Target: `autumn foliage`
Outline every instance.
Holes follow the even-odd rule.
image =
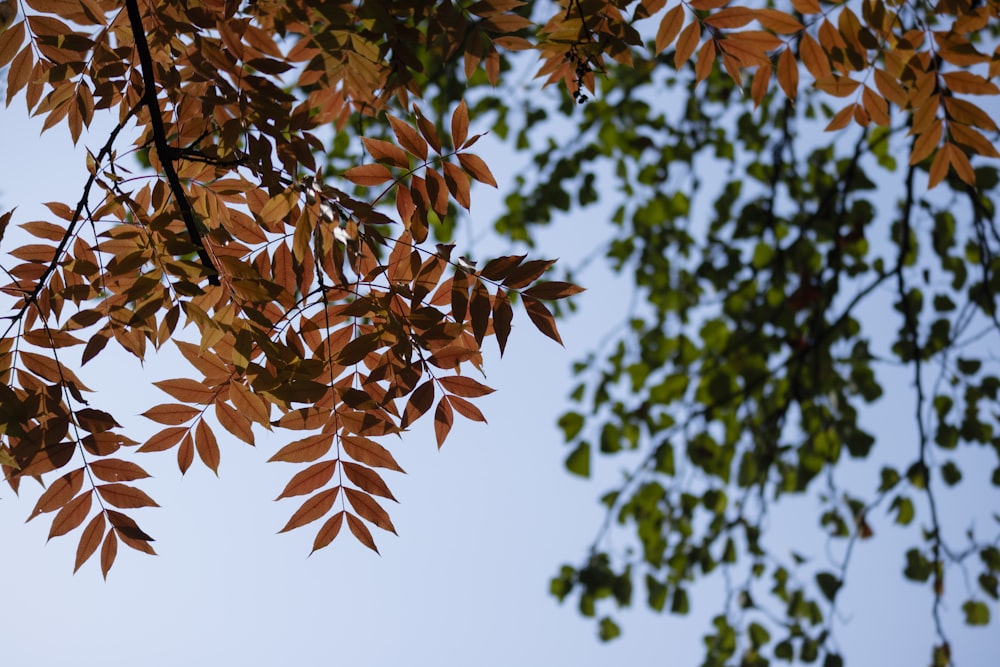
[[[461,94],[442,103],[423,99],[435,62],[452,71],[460,88],[502,84],[507,54],[534,50],[542,83],[561,83],[579,103],[593,95],[608,64],[631,66],[635,60],[694,73],[694,86],[721,70],[758,105],[776,93],[793,103],[804,88],[826,94],[824,128],[887,127],[900,110],[909,118],[909,164],[926,166],[930,188],[953,175],[974,189],[973,156],[1000,157],[989,135],[998,129],[990,115],[967,97],[999,94],[1000,50],[983,51],[983,34],[996,24],[998,4],[941,0],[929,22],[911,21],[909,2],[791,0],[789,6],[752,7],[726,0],[523,3],[513,0],[466,2],[149,2],[145,0],[26,0],[0,38],[0,66],[7,66],[6,104],[21,100],[49,128],[63,123],[79,141],[98,113],[114,118],[114,129],[88,152],[78,204],[51,202],[47,219],[17,223],[34,241],[10,248],[2,291],[7,322],[0,335],[0,463],[13,489],[30,477],[47,487],[30,515],[52,514],[50,538],[77,531],[76,569],[98,552],[105,576],[116,558],[118,543],[152,554],[151,538],[131,516],[135,509],[157,505],[141,488],[143,453],[171,452],[183,474],[197,459],[216,472],[227,441],[254,444],[259,429],[278,430],[288,442],[269,458],[295,467],[279,499],[298,499],[282,532],[318,522],[313,550],[328,546],[343,529],[374,550],[372,526],[395,533],[385,502],[394,500],[384,472],[402,472],[389,448],[418,418],[430,417],[440,447],[457,417],[486,421],[473,400],[493,391],[475,378],[488,337],[504,352],[517,302],[540,332],[561,341],[548,302],[579,293],[579,287],[544,276],[554,262],[512,254],[469,264],[452,244],[435,243],[435,229],[473,205],[474,183],[497,186],[489,167],[473,150],[481,136]],[[169,344],[191,365],[183,376],[155,383],[170,399],[143,412],[160,430],[143,442],[132,440],[83,382],[111,343],[140,359]],[[325,160],[331,136],[358,135],[364,162],[335,170]],[[804,310],[819,298],[806,289],[797,295]],[[0,234],[15,217],[11,210],[0,217]]]

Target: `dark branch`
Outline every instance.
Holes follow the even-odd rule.
[[[210,284],[219,285],[219,279],[214,265],[205,247],[195,220],[193,209],[184,191],[174,165],[175,151],[168,145],[163,118],[159,106],[153,62],[142,23],[142,19],[137,0],[126,0],[126,6],[137,54],[139,58],[143,85],[143,103],[149,111],[154,144],[165,177],[176,201],[190,238],[196,247],[197,253],[203,265],[212,272],[208,277]]]

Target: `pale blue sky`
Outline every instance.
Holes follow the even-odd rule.
[[[597,468],[605,483],[586,483],[563,473],[564,448],[553,421],[566,404],[570,365],[616,324],[627,300],[599,265],[579,278],[590,291],[580,299],[581,313],[560,324],[566,350],[536,333],[520,311],[505,360],[488,359],[486,381],[499,391],[481,402],[489,426],[459,422],[440,454],[425,423],[392,447],[408,475],[388,479],[401,504],[390,509],[400,537],[377,533],[381,558],[356,544],[345,532],[332,547],[307,557],[314,529],[275,535],[297,504],[272,502],[294,469],[264,462],[282,442],[260,435],[257,449],[225,441],[219,480],[199,464],[181,479],[171,453],[136,458],[156,476],[143,486],[163,507],[137,513],[143,527],[157,538],[158,558],[147,557],[123,548],[106,583],[93,562],[71,575],[76,534],[46,543],[47,518],[22,525],[38,494],[29,482],[19,498],[0,488],[0,525],[5,541],[0,557],[5,620],[0,631],[5,666],[76,665],[126,666],[327,664],[481,666],[604,665],[651,660],[680,667],[698,665],[703,630],[722,602],[719,581],[694,587],[692,617],[658,616],[643,610],[645,591],[637,584],[634,611],[621,614],[625,636],[609,645],[597,642],[593,621],[580,618],[571,602],[563,609],[547,594],[548,579],[565,560],[579,561],[603,517],[595,501],[624,466],[615,460]],[[841,607],[846,622],[837,629],[852,665],[925,665],[931,641],[927,590],[900,583],[900,556],[880,557],[895,533],[878,525],[879,539],[860,545]],[[80,152],[71,150],[67,134],[57,130],[39,137],[40,122],[26,122],[21,99],[0,113],[0,211],[18,204],[15,223],[49,216],[41,201],[77,201],[86,173]],[[144,369],[132,358],[110,349],[85,369],[84,381],[100,391],[93,404],[107,406],[141,437],[152,425],[136,414],[166,397],[148,383],[179,373],[170,358],[150,360]],[[959,598],[948,599],[948,627],[955,635],[960,666],[988,665],[1000,651],[996,624],[985,630],[962,630]],[[593,220],[582,234],[579,220],[564,222],[543,234],[541,256],[579,257],[608,232]],[[770,524],[779,534],[800,533],[815,523],[813,505],[775,515]],[[515,161],[486,155],[501,186],[512,181]],[[897,437],[912,425],[907,401],[902,401],[897,423],[886,423]],[[479,190],[473,194],[473,213],[491,210]],[[82,141],[96,149],[105,139],[99,129]],[[957,501],[998,504],[995,490],[984,497]],[[818,540],[809,554],[822,559],[824,544]],[[897,390],[905,400],[905,377]]]

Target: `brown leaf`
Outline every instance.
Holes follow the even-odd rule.
[[[341,443],[346,453],[354,460],[369,466],[385,468],[400,472],[404,472],[389,451],[371,439],[360,436],[344,435],[341,439]]]
[[[396,500],[387,486],[378,473],[370,468],[347,461],[342,462],[342,469],[350,481],[366,492],[393,500]]]
[[[126,509],[130,508],[153,507],[158,507],[158,504],[144,492],[136,488],[124,484],[110,483],[109,484],[97,485],[96,489],[103,500],[116,507]]]
[[[294,475],[279,496],[274,500],[311,493],[327,484],[332,477],[336,469],[337,461],[333,460],[314,464]]]
[[[487,165],[481,158],[474,154],[470,153],[459,153],[458,157],[461,167],[473,178],[478,181],[487,185],[497,188],[497,183],[493,175]]]
[[[241,440],[251,445],[255,444],[253,432],[251,428],[249,420],[245,417],[233,407],[222,401],[217,401],[215,404],[216,415],[221,425],[229,432]],[[231,391],[232,394],[236,393]]]
[[[176,426],[167,428],[150,437],[137,451],[142,452],[154,452],[167,450],[176,445],[189,430],[189,428],[184,426]]]
[[[663,52],[669,45],[673,43],[684,23],[684,10],[682,4],[677,4],[664,15],[659,25],[655,40],[655,52],[658,54]]]
[[[122,538],[149,542],[153,541],[153,538],[140,529],[134,520],[122,513],[112,510],[107,510],[106,514],[109,521]]]
[[[467,400],[456,396],[449,396],[448,399],[455,411],[470,420],[486,423],[487,421],[482,412],[473,404]]]
[[[493,389],[483,384],[472,378],[464,376],[450,376],[437,379],[445,389],[453,395],[472,398],[479,397],[493,393]]]
[[[26,522],[30,521],[41,514],[50,512],[63,507],[73,499],[82,487],[84,476],[84,469],[80,468],[67,473],[51,482],[48,489],[41,495]]]
[[[177,458],[178,466],[182,475],[189,469],[193,461],[194,455],[194,443],[190,432],[186,432],[177,451]]]
[[[186,422],[200,414],[200,411],[190,406],[178,404],[162,404],[152,407],[141,415],[159,423],[169,425],[177,425]]]
[[[555,260],[532,260],[522,264],[513,270],[504,281],[503,285],[510,289],[520,289],[528,285],[537,279],[550,267],[555,263]]]
[[[720,29],[729,29],[741,27],[756,19],[758,10],[752,9],[746,7],[732,6],[721,9],[705,18],[704,23]]]
[[[321,433],[297,440],[285,446],[270,458],[268,462],[279,461],[297,463],[312,462],[326,454],[331,448],[335,433]]]
[[[370,532],[361,520],[349,513],[346,514],[348,527],[353,535],[364,545],[377,553],[379,553],[375,543]]]
[[[358,185],[369,187],[376,186],[393,180],[393,176],[389,169],[382,164],[378,163],[372,163],[365,165],[361,165],[348,169],[343,175],[345,178]]]
[[[796,98],[799,80],[799,67],[790,49],[786,48],[781,53],[778,59],[777,68],[777,78],[778,82],[786,96],[791,99]]]
[[[92,498],[92,490],[88,489],[65,505],[56,515],[53,520],[47,540],[63,535],[79,526],[90,512]]]
[[[402,428],[406,428],[428,411],[433,403],[435,391],[434,390],[434,384],[432,380],[427,380],[416,388],[411,395],[406,405],[400,424]]]
[[[119,459],[111,458],[94,461],[89,465],[90,471],[97,478],[107,482],[125,482],[150,477],[150,475],[141,467],[133,463]]]
[[[188,378],[171,379],[152,383],[156,386],[178,400],[188,403],[203,404],[207,405],[214,401],[218,391],[209,387],[202,383]]]
[[[552,300],[556,300],[568,297],[585,291],[583,288],[568,282],[552,281],[543,281],[537,283],[523,292],[523,294],[537,299]]]
[[[318,532],[315,538],[312,550],[314,552],[327,546],[336,538],[339,533],[342,526],[344,517],[346,513],[344,510],[336,514],[325,522]]]
[[[310,497],[302,505],[292,516],[283,528],[278,532],[283,533],[305,525],[321,518],[330,511],[340,491],[340,486],[322,491]]]
[[[427,160],[428,150],[427,144],[417,131],[411,126],[405,122],[391,115],[387,114],[387,118],[399,143],[404,148],[411,154],[423,161]]]
[[[503,355],[511,329],[511,324],[513,317],[513,311],[507,293],[502,287],[498,287],[493,306],[493,325],[500,351],[501,356]]]
[[[365,137],[361,137],[367,152],[377,161],[382,161],[387,162],[393,166],[404,169],[409,169],[409,159],[405,151],[397,146],[387,141]]]
[[[489,280],[496,281],[501,281],[508,277],[511,271],[517,267],[526,257],[526,255],[512,255],[499,257],[491,260],[486,263],[480,272],[480,275]]]
[[[202,418],[197,425],[195,435],[195,445],[199,456],[204,464],[217,475],[220,461],[220,452],[216,437],[207,422]]]
[[[462,100],[453,112],[451,120],[452,146],[457,149],[463,145],[468,137],[469,121],[468,109],[464,100]]]
[[[470,303],[470,310],[472,329],[477,345],[481,345],[488,328],[492,305],[489,293],[486,287],[482,281],[477,279],[474,286]]]
[[[114,562],[117,554],[117,540],[114,529],[110,529],[105,537],[103,545],[101,549],[101,563],[102,574],[105,580]]]
[[[74,573],[94,554],[99,546],[104,535],[105,521],[104,514],[99,511],[91,520],[83,531],[78,545],[77,550],[74,568]]]
[[[447,397],[443,397],[438,403],[434,418],[434,426],[438,449],[442,446],[450,431],[453,423],[453,414],[452,409]]]
[[[536,299],[529,296],[522,295],[525,308],[531,320],[540,332],[561,344],[562,342],[557,329],[554,318],[546,306]]]
[[[369,495],[358,491],[354,489],[346,488],[345,493],[352,506],[359,516],[382,529],[396,534],[396,531],[387,512]]]
[[[694,21],[685,28],[681,33],[678,39],[674,56],[675,68],[679,70],[690,58],[697,47],[700,40],[701,32],[701,26],[698,21]]]

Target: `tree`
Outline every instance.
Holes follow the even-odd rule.
[[[14,247],[4,292],[12,301],[9,327],[0,340],[0,414],[5,476],[14,487],[30,475],[48,483],[32,515],[55,511],[51,535],[81,530],[76,568],[99,550],[105,575],[119,542],[146,552],[151,538],[120,511],[154,504],[133,482],[147,473],[119,451],[175,451],[182,472],[198,458],[218,467],[218,427],[252,444],[254,426],[305,431],[271,458],[302,465],[281,496],[308,496],[284,529],[323,519],[313,548],[328,546],[343,526],[374,550],[369,525],[394,530],[376,497],[393,498],[376,468],[399,469],[385,443],[431,409],[440,444],[455,416],[484,419],[469,399],[491,391],[459,370],[481,364],[480,345],[492,334],[503,351],[516,299],[542,333],[560,339],[546,301],[574,295],[572,280],[540,280],[552,262],[508,254],[476,267],[450,256],[457,209],[471,204],[470,179],[495,186],[468,127],[490,116],[495,133],[532,154],[537,176],[521,180],[495,227],[513,240],[530,243],[535,225],[596,202],[611,207],[619,232],[606,250],[617,271],[631,273],[642,302],[613,341],[579,366],[578,408],[561,416],[572,473],[589,474],[592,454],[637,451],[642,462],[605,499],[609,518],[582,565],[564,567],[551,586],[560,599],[576,593],[582,613],[595,616],[601,599],[630,604],[634,579],[642,582],[650,608],[685,613],[690,582],[720,568],[735,582],[706,644],[706,664],[765,664],[769,657],[840,664],[834,623],[854,544],[882,532],[875,511],[887,504],[898,524],[923,523],[924,535],[905,555],[904,577],[928,583],[938,632],[932,662],[949,665],[952,652],[940,620],[940,602],[956,568],[976,576],[963,609],[969,624],[986,624],[1000,569],[997,537],[976,529],[956,548],[936,508],[942,485],[962,482],[956,447],[978,442],[1000,452],[991,403],[1000,388],[982,341],[996,337],[997,234],[994,222],[996,124],[968,95],[997,95],[997,5],[949,0],[936,4],[795,0],[786,6],[708,0],[532,3],[498,0],[474,2],[232,3],[33,2],[0,38],[0,65],[8,64],[7,103],[23,90],[30,110],[79,137],[97,110],[112,109],[119,124],[91,160],[79,205],[50,204],[54,219],[21,225],[42,242]],[[112,340],[139,358],[175,337],[182,317],[198,334],[175,345],[203,379],[179,378],[157,384],[176,401],[146,411],[164,430],[141,445],[125,436],[112,414],[84,404],[85,387],[59,350],[82,345],[85,366]],[[833,569],[775,552],[762,528],[773,505],[811,495],[824,503],[820,524],[843,548]],[[918,434],[911,450],[889,456],[866,430],[865,405],[878,401],[889,362],[911,369]],[[524,51],[541,56],[540,77],[563,86],[562,98],[530,96],[516,109],[505,76]],[[845,458],[877,461],[879,476],[859,490],[842,479]],[[884,337],[859,312],[871,302],[896,308],[896,334]],[[634,533],[634,552],[614,552],[604,539],[616,521]],[[598,629],[608,639],[621,630],[603,611]],[[562,124],[541,122],[555,115],[574,119],[570,141]],[[149,167],[133,177],[133,153]]]

